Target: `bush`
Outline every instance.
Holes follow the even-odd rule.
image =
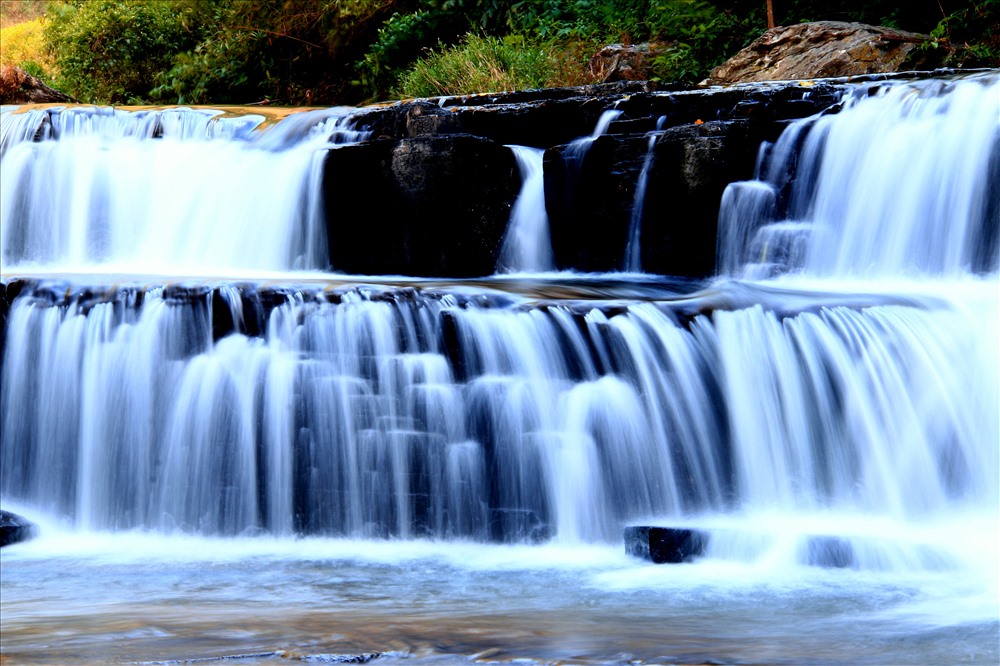
[[[49,12],[51,17],[45,31],[45,38],[58,70],[57,86],[84,102],[104,104],[139,103],[146,101],[156,73],[168,68],[177,53],[193,47],[196,36],[187,23],[192,9],[188,3],[170,0],[147,2],[139,0],[77,0],[72,3],[53,4]]]
[[[665,45],[664,51],[653,59],[653,79],[694,83],[706,77],[712,68],[720,64],[758,37],[767,25],[762,7],[740,11],[723,9],[702,0],[671,0],[660,5],[660,11],[650,17],[649,25],[652,36]]]
[[[0,28],[0,65],[15,66],[20,67],[32,75],[50,81],[55,70],[54,62],[46,48],[44,36],[45,18],[37,18],[28,21]]]
[[[441,50],[418,60],[402,78],[397,93],[403,97],[421,97],[468,94],[482,92],[494,92],[544,87],[549,79],[550,69],[549,56],[540,45],[529,43],[523,36],[513,35],[502,38],[481,36],[470,32],[459,45],[449,47],[441,46]]]

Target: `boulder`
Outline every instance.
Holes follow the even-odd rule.
[[[598,80],[604,82],[647,80],[651,78],[651,67],[653,59],[663,51],[662,47],[656,44],[644,43],[636,45],[613,44],[603,47],[592,57],[588,64],[588,73]]]
[[[627,526],[624,531],[625,548],[628,554],[658,563],[680,563],[690,561],[696,557],[703,555],[708,542],[708,534],[702,531],[688,528],[677,528],[650,526]]]
[[[706,82],[712,85],[779,80],[794,80],[851,76],[895,72],[907,69],[906,64],[919,44],[930,41],[930,36],[856,23],[821,21],[773,28],[723,64],[713,69]]]
[[[0,104],[51,103],[65,103],[74,101],[71,97],[48,86],[21,68],[5,64],[0,70]]]
[[[2,547],[34,538],[37,534],[37,526],[21,516],[0,509],[0,547]]]

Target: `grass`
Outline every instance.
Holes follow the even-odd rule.
[[[16,66],[39,78],[51,80],[55,72],[54,62],[46,47],[43,35],[45,24],[45,17],[39,17],[0,28],[0,66]]]
[[[407,98],[509,91],[560,85],[574,85],[590,82],[580,75],[584,68],[574,61],[581,56],[576,50],[550,47],[540,43],[534,43],[516,34],[502,39],[469,33],[460,44],[430,53],[416,62],[401,79],[395,92],[397,96]]]

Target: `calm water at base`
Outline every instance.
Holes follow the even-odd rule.
[[[87,534],[48,528],[40,539],[5,548],[2,553],[2,664],[207,663],[335,663],[344,656],[380,653],[373,664],[536,663],[945,664],[996,664],[1000,658],[996,574],[987,572],[996,558],[995,532],[987,520],[932,528],[946,540],[975,529],[989,538],[963,544],[971,559],[932,571],[906,572],[821,569],[782,562],[780,544],[751,561],[711,558],[684,565],[651,565],[625,555],[618,545],[500,546],[456,542],[246,538],[220,539],[144,534]]]

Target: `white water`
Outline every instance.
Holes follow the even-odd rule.
[[[733,183],[726,195],[720,224],[719,266],[731,273],[746,264],[745,275],[753,277],[800,268],[810,275],[879,277],[911,275],[962,275],[972,272],[995,272],[1000,258],[1000,239],[996,230],[999,217],[996,188],[1000,172],[1000,77],[992,73],[949,82],[937,81],[882,87],[871,97],[862,85],[844,103],[842,112],[799,123],[784,133],[759,168],[756,182]]]
[[[649,134],[646,153],[636,187],[630,219],[630,223],[624,268],[625,272],[636,273],[642,272],[641,249],[641,222],[643,217],[649,173],[653,160],[653,150],[659,136],[659,132]],[[661,130],[667,118],[663,116],[657,120],[657,130]]]
[[[544,150],[521,146],[509,146],[514,153],[522,178],[522,187],[512,209],[510,219],[501,249],[498,272],[513,272],[536,273],[552,271],[555,267],[549,232],[548,220],[545,203],[543,162]]]
[[[651,300],[596,296],[559,279],[537,279],[538,297],[485,287],[334,285],[200,283],[162,286],[66,275],[26,285],[8,313],[3,361],[0,490],[5,506],[42,521],[43,538],[3,550],[3,651],[14,660],[40,663],[128,661],[267,653],[248,662],[373,650],[413,663],[522,658],[582,662],[997,663],[1000,373],[996,231],[981,222],[997,209],[990,172],[962,171],[980,144],[995,145],[1000,113],[995,79],[956,83],[939,99],[923,83],[897,84],[873,99],[860,94],[842,113],[792,125],[762,161],[760,183],[733,188],[763,194],[721,214],[722,267],[755,275],[794,271],[765,285],[721,279],[703,293]],[[690,526],[710,533],[708,551],[694,563],[660,568],[623,555],[620,528],[631,521]],[[31,271],[66,274],[95,263],[148,274],[124,243],[116,262],[52,254],[39,237]],[[930,137],[965,106],[962,136],[934,146],[933,162],[893,147],[912,119]],[[844,569],[810,566],[810,539],[834,537],[851,549]],[[830,191],[849,201],[920,198],[897,215],[844,212]],[[901,159],[859,179],[847,177],[864,165],[839,148],[853,142],[877,161],[886,153]],[[208,255],[161,261],[171,272],[217,273]],[[932,174],[955,171],[969,177],[946,180],[948,208],[937,209]],[[260,259],[232,266],[247,271],[293,267]],[[864,137],[855,111],[882,130]],[[22,169],[9,169],[4,138],[3,184]],[[820,245],[838,258],[832,265],[817,258]]]
[[[0,254],[5,271],[42,266],[69,272],[90,271],[195,275],[244,269],[266,270],[325,269],[329,262],[320,183],[324,155],[334,142],[353,141],[361,137],[343,127],[349,110],[335,109],[295,114],[272,128],[258,129],[263,116],[220,117],[218,112],[178,109],[138,112],[73,108],[62,110],[5,111],[2,115],[3,176],[0,194]],[[38,132],[44,141],[30,141]]]

